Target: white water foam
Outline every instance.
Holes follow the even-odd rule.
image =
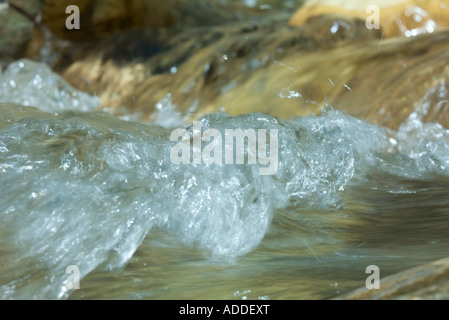
[[[203,129],[216,128],[223,133],[225,129],[277,129],[279,133],[279,168],[274,176],[259,176],[259,165],[173,165],[170,160],[170,148],[176,143],[169,141],[170,131],[159,126],[123,121],[102,112],[72,112],[47,113],[51,100],[62,98],[49,110],[54,111],[65,105],[76,106],[64,100],[64,95],[47,95],[38,90],[19,90],[3,93],[3,101],[11,101],[20,92],[22,101],[34,99],[34,105],[42,110],[9,104],[0,104],[0,183],[2,190],[0,201],[0,250],[2,257],[0,298],[65,298],[70,293],[64,288],[67,265],[78,265],[82,277],[100,266],[111,269],[123,267],[153,227],[157,227],[175,236],[187,246],[195,246],[214,259],[230,260],[243,256],[258,246],[264,238],[276,209],[292,205],[301,208],[316,208],[323,211],[339,209],[343,204],[339,196],[348,182],[374,168],[413,178],[435,173],[448,175],[446,150],[434,137],[447,137],[447,131],[437,124],[419,124],[419,119],[411,115],[410,122],[399,129],[393,142],[385,129],[332,110],[325,111],[319,116],[302,117],[286,121],[258,113],[234,117],[219,113],[206,116],[200,119]],[[60,92],[60,81],[50,81],[48,92]],[[418,138],[413,144],[406,137],[413,127]],[[27,88],[30,76],[24,76],[24,83],[17,83],[18,88]],[[398,148],[396,154],[388,153],[393,143]],[[424,145],[428,153],[420,152]],[[428,143],[437,143],[436,149]],[[416,167],[423,167],[417,174]]]

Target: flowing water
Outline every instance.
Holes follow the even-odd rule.
[[[169,138],[174,128],[184,128],[189,135],[194,135],[193,123],[186,123],[167,99],[157,107],[158,114],[154,123],[133,120],[132,114],[120,117],[98,110],[99,99],[73,88],[43,63],[20,60],[10,65],[0,77],[0,298],[106,299],[319,299],[335,297],[365,284],[367,265],[379,265],[382,277],[448,255],[449,173],[449,131],[437,123],[428,123],[423,120],[430,106],[427,95],[418,100],[407,120],[394,130],[369,123],[323,105],[321,114],[283,120],[260,113],[231,116],[225,113],[212,113],[199,119],[202,130],[213,129],[224,135],[226,129],[265,130],[270,137],[278,130],[277,169],[273,175],[260,175],[263,164],[174,164],[169,154],[176,143]],[[68,266],[76,266],[80,272],[80,290],[67,290]],[[428,89],[429,96],[437,91],[443,103],[449,96],[446,83]],[[276,151],[268,138],[265,152],[271,155]],[[196,152],[191,144],[188,151]]]
[[[422,123],[421,118],[425,104],[424,100],[396,132],[354,118],[327,107],[320,116],[300,117],[286,121],[256,113],[233,117],[218,112],[200,119],[202,128],[215,128],[221,132],[232,128],[278,130],[278,171],[273,175],[259,175],[259,165],[220,164],[173,164],[169,153],[175,142],[170,141],[171,129],[154,124],[125,121],[99,111],[90,111],[99,101],[73,89],[43,65],[23,60],[12,64],[2,77],[2,99],[22,104],[1,103],[0,141],[2,198],[1,196],[1,298],[63,298],[240,299],[290,299],[331,297],[364,284],[366,266],[376,264],[384,275],[446,255],[449,236],[445,222],[448,210],[449,131],[437,124]],[[66,268],[75,264],[81,272],[81,289],[69,294],[64,286],[67,277]],[[80,106],[84,106],[86,111],[66,111]],[[41,110],[23,105],[37,105]]]

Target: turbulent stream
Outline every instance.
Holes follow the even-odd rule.
[[[378,265],[382,276],[447,255],[449,236],[447,225],[449,202],[449,131],[435,123],[424,123],[422,119],[429,106],[425,96],[416,103],[414,112],[396,131],[373,125],[335,110],[330,106],[324,107],[321,115],[282,120],[259,113],[231,117],[223,112],[207,115],[199,119],[202,129],[213,128],[224,134],[226,129],[266,129],[267,133],[278,131],[278,168],[274,175],[259,175],[262,164],[174,164],[169,153],[176,143],[169,138],[176,125],[192,133],[192,123],[180,123],[165,127],[152,123],[126,121],[96,109],[100,100],[74,89],[42,63],[20,60],[10,65],[0,77],[0,199],[0,298],[149,299],[279,299],[331,298],[365,284],[367,265]],[[81,278],[79,290],[67,290],[67,266],[78,266]],[[174,118],[173,106],[166,102],[161,106],[157,124],[167,123]],[[442,85],[428,90],[439,90],[442,99],[447,99],[446,86]]]

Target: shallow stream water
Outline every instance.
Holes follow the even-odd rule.
[[[425,96],[417,99],[414,110],[396,131],[352,117],[329,106],[322,106],[321,114],[283,120],[260,113],[251,113],[233,117],[225,113],[213,113],[199,118],[203,130],[214,129],[223,134],[226,129],[266,129],[268,134],[278,131],[278,168],[274,175],[259,175],[262,164],[174,164],[169,154],[176,142],[169,140],[173,128],[183,128],[192,135],[192,123],[185,123],[170,103],[160,106],[156,123],[121,119],[98,109],[99,99],[73,88],[44,64],[19,59],[0,75],[0,221],[0,298],[127,299],[316,299],[333,298],[365,284],[367,265],[377,265],[383,277],[448,255],[449,173],[449,131],[437,123],[427,123],[423,120],[430,106]],[[80,273],[80,290],[66,290],[67,266],[78,266]],[[444,83],[428,91],[439,90],[440,102],[446,103],[449,96]]]

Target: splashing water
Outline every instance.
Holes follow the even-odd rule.
[[[219,165],[174,165],[170,159],[170,151],[174,144],[170,139],[170,130],[154,124],[144,124],[121,120],[105,113],[88,111],[97,106],[98,100],[73,90],[41,64],[33,64],[29,70],[20,60],[1,77],[1,100],[32,105],[40,109],[7,103],[0,104],[0,183],[3,187],[0,202],[0,253],[5,264],[0,267],[0,298],[67,298],[70,293],[65,287],[67,265],[78,265],[82,278],[97,268],[112,270],[125,266],[147,235],[158,229],[168,233],[188,247],[196,247],[209,259],[220,261],[234,261],[259,247],[273,226],[273,220],[280,210],[291,207],[304,211],[330,212],[344,207],[345,189],[358,181],[365,181],[374,170],[399,177],[418,180],[437,175],[448,177],[447,131],[437,124],[423,124],[416,111],[396,133],[330,109],[324,110],[321,116],[302,117],[286,121],[258,113],[232,117],[222,113],[208,115],[200,119],[203,129],[214,128],[224,133],[225,129],[276,129],[279,133],[279,168],[274,176],[260,176],[258,165],[223,164]],[[308,242],[304,239],[301,244],[312,250]],[[45,84],[45,94],[39,94]]]
[[[70,86],[65,80],[60,77],[56,76],[46,64],[34,62],[26,59],[21,59],[9,65],[7,69],[0,76],[0,102],[8,102],[20,104],[27,106],[39,106],[39,109],[48,112],[55,112],[67,110],[71,110],[88,111],[97,108],[100,104],[99,98],[90,96],[83,92],[77,90]]]

